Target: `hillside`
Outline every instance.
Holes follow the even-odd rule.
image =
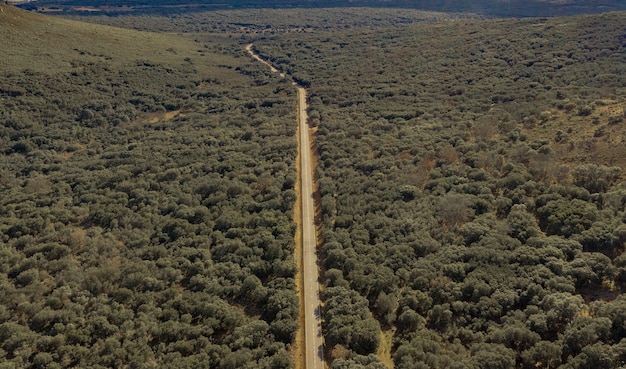
[[[16,8],[3,5],[0,14],[0,29],[3,39],[3,56],[0,65],[3,71],[17,71],[27,67],[33,71],[49,73],[66,72],[76,68],[71,63],[96,63],[105,61],[112,67],[120,67],[146,57],[163,60],[164,63],[174,63],[181,64],[183,58],[176,56],[175,49],[182,49],[187,52],[197,47],[192,42],[165,35],[158,36],[113,28],[95,26],[85,23],[69,21],[61,18],[45,17],[31,12],[21,11]],[[197,56],[196,51],[187,56]]]
[[[255,9],[198,11],[181,14],[173,13],[162,15],[147,15],[119,14],[115,16],[103,15],[72,15],[72,17],[83,21],[147,31],[189,33],[201,38],[213,34],[238,36],[243,35],[272,35],[286,33],[306,33],[324,31],[343,31],[350,28],[361,27],[380,27],[401,26],[416,23],[432,23],[455,19],[472,19],[479,18],[476,14],[431,12],[411,9],[371,8],[355,8],[293,9]]]
[[[298,304],[295,291],[291,210],[295,197],[295,95],[286,83],[268,76],[237,47],[221,41],[222,51],[231,46],[230,57],[209,51],[214,46],[164,34],[152,34],[81,23],[38,15],[0,4],[0,36],[3,56],[0,60],[0,300],[0,367],[13,368],[125,368],[292,368],[291,346],[297,327]]]
[[[460,0],[441,1],[437,0],[303,0],[299,1],[287,0],[222,0],[218,1],[194,0],[120,0],[103,2],[99,0],[38,0],[37,2],[29,3],[22,5],[30,9],[76,12],[145,13],[194,12],[200,10],[259,8],[279,9],[292,8],[368,7],[379,8],[398,8],[445,12],[469,12],[488,16],[505,17],[560,16],[587,13],[598,13],[610,11],[626,10],[626,4],[619,0],[597,0],[593,1],[581,0],[477,0],[470,1]]]

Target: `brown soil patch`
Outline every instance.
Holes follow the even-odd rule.
[[[309,129],[309,140],[311,147],[308,149],[311,150],[311,162],[313,173],[313,192],[315,211],[315,221],[317,241],[317,247],[318,253],[322,251],[322,246],[323,242],[322,235],[322,226],[321,195],[319,189],[319,179],[316,168],[317,168],[319,160],[319,154],[317,148],[316,137],[317,127],[313,127]],[[320,264],[321,275],[322,277],[324,272],[321,261]]]
[[[295,279],[296,289],[299,301],[299,316],[298,320],[299,326],[292,352],[295,364],[295,369],[305,369],[304,344],[304,302],[302,272],[303,267],[302,244],[302,216],[301,202],[302,198],[301,185],[301,176],[300,153],[301,147],[299,138],[300,136],[300,124],[296,131],[296,137],[298,144],[297,156],[295,160],[296,164],[296,182],[295,186],[296,198],[293,211],[293,219],[297,226],[294,238],[295,244],[294,257],[296,261],[297,269]]]
[[[168,121],[173,119],[179,116],[184,117],[184,115],[181,110],[177,110],[173,111],[153,113],[149,113],[141,117],[130,122],[130,124],[152,124],[156,123],[160,121]]]
[[[408,160],[412,158],[412,155],[408,152],[403,152],[399,154],[399,158],[402,160]]]
[[[381,360],[386,367],[390,369],[393,369],[394,365],[392,357],[393,338],[395,333],[395,328],[387,331],[381,331],[381,342],[376,354]]]
[[[578,289],[578,291],[581,295],[586,303],[588,304],[595,301],[602,301],[609,302],[614,300],[622,294],[619,288],[612,288],[603,284],[602,286],[591,286],[583,288]]]
[[[318,258],[319,278],[321,281],[325,280],[325,269],[324,264],[325,254],[323,246],[324,242],[323,235],[323,221],[321,205],[321,194],[319,188],[319,176],[317,172],[317,169],[320,157],[317,149],[316,136],[319,127],[310,127],[309,132],[309,138],[311,154],[311,165],[313,172],[313,193],[315,213],[316,241],[317,242],[316,249]],[[328,367],[329,359],[331,355],[332,348],[328,347],[325,344],[323,348],[324,349],[325,367]],[[323,296],[324,290],[324,284],[320,283],[319,285],[320,297]],[[320,307],[323,311],[324,302],[323,299],[320,299]]]
[[[77,150],[70,151],[66,151],[59,153],[59,156],[64,159],[68,159],[72,157],[76,152],[82,151],[86,149],[86,145],[84,144],[77,144],[78,148]]]
[[[595,106],[590,115],[586,116],[579,116],[576,110],[569,112],[554,110],[550,111],[550,117],[543,122],[539,122],[533,127],[525,127],[524,132],[531,140],[542,139],[548,140],[559,161],[566,164],[576,165],[586,163],[592,163],[600,165],[626,167],[626,118],[624,114],[625,102],[607,101]],[[615,122],[616,117],[621,117],[621,121]]]

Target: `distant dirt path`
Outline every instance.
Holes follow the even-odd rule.
[[[272,65],[268,62],[264,60],[258,55],[253,51],[253,44],[250,44],[245,47],[246,49],[254,59],[268,66],[273,73],[278,73],[279,71]],[[282,77],[286,77],[284,73],[280,73],[281,78]],[[295,81],[294,84],[295,86]]]
[[[306,100],[307,90],[294,82],[298,95],[298,105],[299,143],[298,148],[300,160],[300,197],[302,214],[301,219],[302,258],[301,264],[302,287],[302,296],[300,300],[304,307],[304,343],[305,369],[324,369],[323,352],[323,339],[321,327],[321,305],[318,280],[319,276],[316,248],[317,244],[315,222],[315,214],[313,184],[313,167],[311,157],[312,152],[309,137],[308,117]],[[278,73],[277,69],[254,53],[252,44],[245,46],[253,58],[268,66],[272,72]],[[282,77],[286,76],[281,72]]]

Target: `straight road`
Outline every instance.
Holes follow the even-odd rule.
[[[304,343],[305,369],[324,369],[323,352],[323,339],[321,325],[321,305],[318,280],[319,276],[316,248],[317,244],[315,223],[314,219],[315,213],[313,185],[313,167],[311,157],[311,150],[306,99],[307,93],[306,89],[293,82],[297,89],[298,101],[298,107],[299,143],[298,147],[300,158],[301,209],[302,256],[302,271],[301,269],[304,310]],[[245,46],[247,50],[253,58],[268,66],[272,72],[278,73],[277,69],[254,53],[252,44]],[[281,72],[282,77],[286,76]]]
[[[313,171],[311,157],[311,148],[309,140],[309,128],[307,123],[308,117],[306,99],[306,90],[302,87],[297,87],[298,93],[298,115],[300,138],[301,179],[302,215],[302,242],[303,268],[302,272],[303,280],[305,323],[305,347],[306,369],[324,369],[323,354],[323,343],[321,325],[321,314],[318,279],[319,278],[316,247],[317,243],[316,236],[316,230],[314,220],[315,212],[313,192]]]

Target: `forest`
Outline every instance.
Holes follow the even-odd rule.
[[[323,306],[322,320],[329,369],[430,368],[618,368],[626,365],[626,212],[626,136],[626,37],[622,13],[551,18],[485,20],[477,16],[387,9],[242,10],[153,16],[79,17],[94,24],[35,14],[0,5],[0,27],[5,55],[0,60],[0,166],[0,368],[300,368],[296,352],[299,320],[293,214],[296,177],[296,93],[290,83],[249,58],[242,45],[254,43],[255,51],[309,90],[309,124],[315,132]]]
[[[257,52],[310,88],[310,124],[316,128],[324,279],[324,333],[330,368],[619,368],[626,362],[624,285],[626,281],[625,231],[624,132],[626,85],[626,35],[623,28],[623,12],[599,16],[521,20],[458,20],[432,25],[415,24],[404,27],[261,37],[255,44]]]
[[[236,45],[225,55],[209,51],[207,45],[184,39],[79,23],[35,15],[0,5],[0,31],[4,40],[0,84],[0,326],[0,368],[293,368],[291,348],[297,328],[298,303],[295,291],[294,228],[292,221],[296,156],[294,92],[282,82],[267,75]]]

